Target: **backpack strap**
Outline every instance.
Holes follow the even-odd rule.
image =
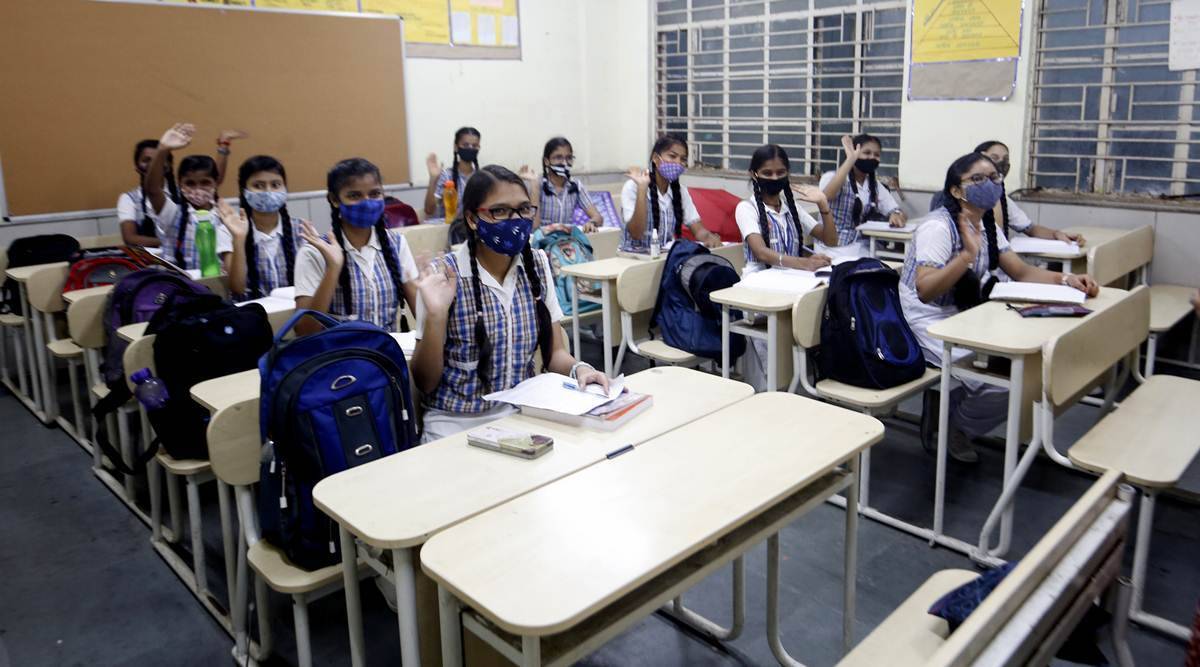
[[[146,464],[155,456],[159,448],[160,440],[157,436],[145,451],[135,457],[132,466],[126,463],[121,453],[108,441],[107,430],[101,426],[108,415],[115,412],[132,397],[132,393],[123,381],[116,387],[110,387],[110,392],[93,406],[91,413],[97,424],[94,442],[117,470],[127,475],[140,475],[144,473]]]

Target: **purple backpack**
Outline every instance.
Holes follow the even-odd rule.
[[[124,379],[123,356],[128,343],[115,333],[120,327],[130,324],[149,321],[152,315],[165,303],[175,295],[188,296],[212,293],[208,288],[178,273],[155,267],[139,270],[122,277],[110,294],[106,310],[104,324],[106,336],[106,344],[101,372],[106,384],[113,393],[128,394]]]

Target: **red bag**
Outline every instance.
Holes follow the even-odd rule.
[[[126,275],[143,268],[143,264],[123,247],[81,251],[78,258],[73,260],[62,292],[114,284]]]

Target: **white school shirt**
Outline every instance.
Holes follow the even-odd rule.
[[[883,215],[887,215],[900,208],[890,191],[877,177],[878,193],[878,212]],[[858,184],[858,191],[857,195],[863,206],[865,212],[869,206],[870,196],[869,179],[865,179],[862,184]],[[818,187],[823,190],[833,179],[836,172],[828,171],[821,176]],[[854,178],[852,173],[847,175],[846,183],[844,183],[843,188],[850,188],[850,179]]]
[[[635,181],[629,178],[624,185],[621,192],[622,206],[622,215],[624,223],[628,224],[632,217],[637,203],[637,191],[638,187]],[[690,195],[689,189],[681,184],[681,197],[684,216],[684,226],[690,226],[700,221],[700,216]],[[669,186],[665,192],[660,192],[658,198],[660,210],[673,215],[673,199],[672,190]],[[649,187],[657,190],[657,185],[652,181]],[[653,213],[647,212],[648,219]]]
[[[735,210],[735,219],[745,244],[751,234],[761,234],[757,205],[754,198],[740,201]],[[793,231],[801,237],[796,240],[798,245],[803,245],[803,235],[810,235],[819,223],[803,209],[797,207],[799,229]],[[764,203],[764,209],[769,217],[782,226],[788,226],[788,220],[791,216],[785,202],[781,199],[780,206],[776,209]],[[747,246],[748,260],[742,272],[743,276],[768,267],[762,262],[757,260]],[[780,247],[772,231],[770,248],[778,252]]]
[[[1026,213],[1018,206],[1012,198],[1006,196],[1009,225],[1010,230],[1027,234],[1033,223]]]
[[[310,244],[305,244],[298,249],[294,271],[295,297],[312,297],[319,287],[325,272],[325,261],[319,250]],[[382,248],[375,230],[372,229],[371,236],[361,249],[355,249],[347,239],[343,245],[344,252],[348,261],[354,261],[360,269],[369,289],[374,288],[375,283],[373,266],[376,261],[385,261],[380,253]],[[398,245],[402,283],[408,283],[418,279],[418,269],[410,248],[403,234],[397,232],[389,235],[390,242]],[[403,294],[399,294],[399,301],[403,304]]]
[[[482,413],[467,415],[431,408],[424,409],[422,443],[431,442],[467,430],[473,429],[515,412],[511,405],[501,404]],[[489,272],[482,269],[480,287],[489,290],[501,304],[507,304],[510,311],[515,298],[518,272],[524,272],[522,256],[517,255],[501,283]],[[543,285],[544,299],[552,322],[556,323],[562,320],[564,316],[553,285],[551,267],[544,253],[535,251],[534,256],[543,262],[543,274],[548,279]],[[469,279],[474,275],[471,265],[469,251],[465,243],[453,251],[458,269],[463,279]],[[415,337],[421,341],[426,312],[422,298],[418,292]]]
[[[153,213],[157,236],[161,245],[163,258],[173,262],[175,256],[176,238],[178,231],[179,205],[164,193],[164,204],[159,210]],[[216,232],[216,256],[232,252],[231,236],[224,227],[215,205],[210,211],[213,226]],[[189,220],[183,243],[183,249],[185,257],[185,265],[195,246],[195,230],[197,226],[196,208],[188,204]],[[198,262],[196,266],[184,266],[179,268],[192,269],[200,269]]]

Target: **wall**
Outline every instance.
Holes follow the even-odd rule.
[[[1028,134],[1028,94],[1032,78],[1034,3],[1026,2],[1022,21],[1021,58],[1017,65],[1017,85],[1012,96],[1005,102],[953,101],[909,101],[907,96],[909,72],[905,68],[901,115],[900,161],[899,166],[900,181],[905,188],[941,190],[947,167],[957,158],[967,153],[982,141],[995,139],[1004,142],[1011,149],[1010,191],[1023,187]],[[911,30],[912,12],[908,12],[905,51],[911,54]]]

